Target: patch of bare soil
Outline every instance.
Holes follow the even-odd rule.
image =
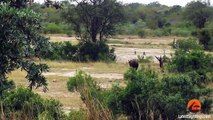
[[[108,40],[111,41],[116,41],[114,40],[118,41],[127,42],[135,44],[140,44],[138,43],[142,44],[140,43],[145,44],[165,44],[167,45],[173,42],[174,38],[175,40],[180,39],[182,38],[180,37],[150,37],[146,38],[130,37],[122,37],[120,38],[113,38]]]
[[[69,41],[77,39],[75,37],[71,37],[61,36],[50,36],[50,38],[49,36],[50,40],[54,40],[63,41]]]
[[[156,58],[155,60],[155,56],[163,56],[165,52],[165,55],[168,57],[170,57],[172,52],[173,54],[174,52],[174,50],[168,49],[157,49],[149,48],[145,49],[137,48],[129,48],[121,47],[117,47],[115,48],[116,60],[117,62],[121,62],[125,63],[129,61],[127,60],[136,59],[139,57],[137,56],[143,56],[144,52],[145,53],[145,57],[150,57],[150,56],[152,57],[154,62],[158,62]]]
[[[123,79],[123,74],[115,73],[86,73],[92,77],[96,78],[100,78],[115,79]],[[60,76],[71,77],[75,76],[76,72],[74,71],[68,72],[64,72],[60,71],[62,72],[48,72],[43,74],[43,75],[48,76]]]

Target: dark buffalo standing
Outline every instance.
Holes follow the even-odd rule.
[[[136,59],[131,59],[133,60],[129,60],[129,66],[137,70],[139,65],[138,60]]]

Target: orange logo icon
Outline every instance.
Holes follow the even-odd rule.
[[[201,103],[196,99],[192,99],[194,100],[190,100],[187,105],[187,107],[191,113],[192,112],[195,113],[201,110]]]

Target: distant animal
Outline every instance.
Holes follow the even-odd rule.
[[[161,68],[163,68],[163,62],[164,64],[163,57],[160,56],[160,57],[155,56],[156,58],[159,62],[160,69]]]
[[[131,59],[133,60],[129,60],[129,66],[137,70],[139,65],[139,63],[137,59]]]
[[[144,50],[143,55],[144,57],[146,54]]]

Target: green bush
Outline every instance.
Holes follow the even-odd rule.
[[[132,35],[136,35],[137,33],[137,26],[135,24],[131,23],[126,23],[124,24],[118,25],[116,26],[116,30],[117,34]],[[141,29],[140,27],[139,29]]]
[[[7,118],[16,117],[13,119],[30,119],[35,120],[42,116],[45,112],[55,120],[61,120],[63,116],[63,114],[61,104],[57,101],[51,99],[49,100],[45,100],[41,98],[38,94],[33,93],[30,89],[26,89],[22,87],[18,87],[18,88],[13,90],[9,90],[3,93],[3,95],[1,99],[3,107],[4,108],[2,112],[4,112],[5,117]]]
[[[163,36],[167,36],[171,34],[171,29],[169,28],[164,28],[160,29],[157,29],[153,30],[147,29],[146,31],[147,35],[151,36],[155,36],[153,37],[157,36],[158,37]]]
[[[146,36],[146,32],[144,30],[140,30],[139,32],[138,30],[138,34],[141,38],[145,38]]]
[[[105,105],[103,101],[105,100],[103,94],[104,93],[98,86],[95,80],[90,76],[81,71],[79,72],[78,72],[76,76],[70,78],[68,82],[67,83],[68,90],[72,92],[72,91],[76,91],[80,93],[81,97],[81,99],[85,104],[87,108],[88,112],[87,117],[88,115],[88,119],[95,120],[104,119],[108,119],[112,120],[111,115],[108,110],[106,105]],[[84,119],[85,116],[82,116],[82,118],[79,118],[79,114],[84,115],[85,115],[84,113],[80,112],[71,113],[70,116],[76,117],[76,119]]]
[[[127,87],[123,88],[116,86],[111,89],[107,98],[107,102],[109,107],[117,117],[118,116],[123,114],[131,117],[131,119],[159,119],[159,118],[172,120],[177,119],[179,114],[187,114],[187,103],[192,99],[199,99],[203,105],[206,105],[201,108],[204,109],[203,113],[209,113],[211,109],[212,100],[210,98],[211,93],[211,89],[207,87],[205,83],[198,79],[201,79],[200,75],[194,72],[189,74],[178,74],[174,75],[172,74],[168,75],[164,75],[161,79],[154,71],[150,70],[146,70],[143,68],[138,70],[131,69],[126,72],[124,76],[125,80],[127,80]]]
[[[75,58],[76,56],[76,61],[114,61],[116,57],[114,53],[114,49],[110,49],[108,45],[103,41],[96,42],[96,43],[89,41],[83,41],[78,45],[78,49],[75,55],[76,55]]]
[[[63,29],[61,26],[54,23],[49,23],[45,25],[44,30],[45,33],[52,33],[50,34],[58,33],[62,33],[62,29]]]
[[[197,50],[187,51],[188,52],[181,50],[177,50],[172,58],[172,60],[168,65],[170,71],[183,73],[188,72],[195,71],[201,74],[206,74],[207,72],[211,72],[213,67],[212,61],[213,57],[209,54],[205,54],[204,51]]]
[[[159,36],[157,37],[164,36],[163,33],[164,32],[160,29],[156,29],[152,31],[152,35],[153,34],[152,36]]]
[[[211,103],[212,105],[212,101],[210,98],[211,92],[212,90],[208,87],[206,87],[207,83],[206,85],[203,81],[197,80],[202,78],[198,75],[195,73],[191,73],[189,74],[180,74],[165,76],[162,80],[162,87],[164,95],[161,97],[163,97],[161,107],[166,111],[164,111],[169,117],[169,119],[173,119],[177,118],[177,115],[183,114],[187,114],[186,107],[187,103],[191,100],[197,98],[203,105],[206,104],[208,100],[210,103],[208,106],[202,106],[202,108],[204,111],[208,111],[203,113],[209,113],[209,109]],[[197,78],[195,80],[195,76],[198,76]]]
[[[128,22],[121,24],[117,25],[116,28],[116,34],[133,35],[138,35],[141,30],[141,29],[145,28],[146,24],[143,20],[139,20],[135,23]]]
[[[80,111],[71,111],[68,116],[67,116],[65,120],[87,120],[86,111],[82,109],[78,110]]]
[[[7,90],[14,89],[15,88],[15,84],[14,81],[10,80],[4,80],[6,81],[2,81],[2,86],[0,88],[0,99],[3,95],[3,92]]]
[[[194,50],[199,50],[203,49],[203,46],[201,45],[199,45],[198,41],[195,39],[190,38],[188,39],[183,39],[177,40],[176,44],[172,47],[175,47],[181,49],[185,51]]]
[[[43,31],[44,33],[55,34],[60,34],[61,33],[69,35],[67,36],[72,36],[74,34],[73,29],[71,26],[63,23],[58,24],[54,23],[43,23],[44,28]]]
[[[209,30],[207,29],[203,29],[198,32],[198,37],[200,44],[202,44],[203,45],[205,50],[213,50],[213,37]]]
[[[109,107],[115,114],[124,114],[128,116],[131,116],[131,119],[147,119],[149,115],[150,114],[148,114],[152,107],[149,103],[148,100],[154,96],[159,90],[160,85],[158,79],[157,81],[157,76],[155,72],[151,71],[147,71],[143,69],[144,70],[141,69],[137,71],[133,69],[129,69],[126,74],[125,72],[124,78],[129,82],[127,82],[127,86],[124,88],[120,88],[116,86],[112,88],[112,89],[109,95],[108,102]]]
[[[77,45],[73,45],[69,42],[67,41],[65,42],[61,42],[51,43],[51,45],[44,51],[43,51],[40,53],[42,58],[46,59],[55,60],[62,60],[81,61],[108,61],[106,62],[114,61],[115,59],[114,49],[110,49],[108,45],[104,42],[103,41],[94,43],[90,41],[85,41],[79,42],[81,43]]]
[[[52,44],[48,47],[47,45],[47,49],[44,51],[42,51],[41,56],[41,57],[45,59],[56,60],[73,60],[75,59],[74,54],[75,54],[77,50],[77,46],[73,46],[70,42],[66,41],[67,42],[60,42],[50,43]]]
[[[171,34],[177,36],[183,36],[184,37],[192,35],[191,34],[191,30],[184,28],[172,28]]]

